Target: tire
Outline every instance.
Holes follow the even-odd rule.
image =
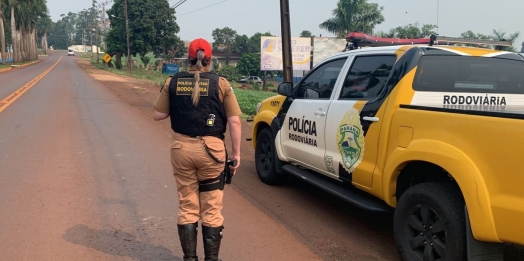
[[[269,128],[265,128],[258,134],[257,138],[255,152],[255,160],[256,170],[260,180],[266,184],[270,185],[274,185],[281,184],[287,176],[281,173],[277,173],[277,165],[279,160],[276,153],[275,140],[272,132]]]
[[[401,259],[405,261],[431,261],[435,260],[458,261],[463,261],[467,259],[465,210],[464,209],[465,203],[458,187],[445,183],[424,183],[409,188],[401,197],[394,215],[394,236]]]

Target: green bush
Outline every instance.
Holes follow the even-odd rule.
[[[147,66],[149,63],[151,59],[151,57],[147,55],[142,56],[140,58],[141,60],[144,65],[144,67],[148,67]]]
[[[251,88],[256,91],[260,91],[262,87],[262,84],[258,84],[254,83],[256,84],[250,84]]]
[[[265,99],[276,95],[275,93],[269,92],[260,91],[248,90],[239,89],[235,88],[234,91],[236,97],[242,112],[246,116],[255,115],[256,111],[256,105],[260,102]]]
[[[229,81],[236,81],[239,79],[240,75],[236,67],[231,65],[223,65],[218,71],[218,75],[225,78]]]
[[[215,59],[213,60],[213,64],[212,68],[213,66],[212,72],[218,73],[220,70],[220,65],[217,59]]]

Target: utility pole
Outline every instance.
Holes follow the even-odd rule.
[[[285,82],[293,82],[293,67],[292,60],[291,43],[290,20],[289,4],[289,0],[280,0],[281,18],[282,47],[283,69],[283,76]]]
[[[84,46],[84,52],[86,56],[87,54],[86,44],[85,33],[85,28],[83,31],[82,38],[82,42]]]
[[[439,9],[440,5],[439,4],[439,0],[437,0],[437,35],[439,31]]]
[[[126,24],[127,46],[127,57],[128,73],[131,74],[131,64],[130,51],[129,32],[129,22],[127,8],[127,0],[124,0],[125,22]]]
[[[92,34],[93,26],[89,26],[90,43],[91,49],[91,58],[93,58],[93,51],[92,47],[93,49]]]
[[[98,65],[99,63],[99,54],[98,37],[98,21],[96,21],[95,34],[95,40],[96,50],[97,48],[96,53],[96,59]]]
[[[104,45],[104,50],[107,54],[107,49],[106,36],[105,31],[106,33],[106,27],[105,12],[106,14],[105,8],[106,2],[104,2],[103,5],[102,20],[103,22],[102,26]]]

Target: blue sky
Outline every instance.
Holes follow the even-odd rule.
[[[440,35],[458,37],[463,32],[469,30],[485,34],[491,34],[493,29],[504,31],[508,34],[521,31],[521,36],[514,45],[520,50],[524,41],[524,1],[519,0],[377,0],[368,0],[384,7],[385,22],[375,28],[381,30],[387,31],[392,28],[418,22],[422,24],[438,24]],[[235,30],[240,34],[252,35],[257,32],[264,32],[269,31],[274,35],[280,36],[280,0],[188,0],[176,9],[178,23],[180,27],[179,36],[184,40],[190,40],[201,37],[212,41],[211,32],[217,28],[229,27]],[[329,18],[338,0],[289,0],[292,36],[298,36],[302,30],[310,30],[315,36],[334,36],[319,28],[319,24]],[[80,11],[91,6],[91,2],[84,0],[48,0],[48,5],[53,22],[58,20],[63,13]],[[170,4],[175,4],[179,0],[169,0]]]

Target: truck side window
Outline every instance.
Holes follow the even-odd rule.
[[[416,91],[441,92],[493,93],[516,94],[524,94],[524,62],[521,60],[499,59],[495,59],[488,57],[448,56],[423,56],[420,60],[412,87]]]
[[[396,60],[396,55],[381,55],[379,56],[364,56],[356,57],[352,66],[344,82],[342,91],[341,91],[339,99],[341,100],[346,99],[372,99],[377,97],[383,89],[394,65]]]
[[[348,58],[344,58],[328,62],[322,65],[317,68],[303,80],[298,88],[298,91],[295,98],[300,99],[329,99],[334,88],[338,77],[347,59]]]

